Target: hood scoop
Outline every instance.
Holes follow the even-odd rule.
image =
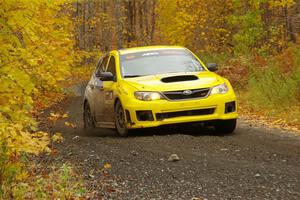
[[[177,76],[174,76],[162,78],[161,81],[165,83],[179,82],[186,81],[198,80],[198,77],[193,75],[181,75]]]

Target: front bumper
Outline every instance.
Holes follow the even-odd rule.
[[[236,98],[233,92],[230,92],[226,94],[218,94],[210,96],[206,98],[180,101],[170,101],[166,100],[148,101],[144,101],[134,100],[122,106],[124,107],[127,119],[127,128],[131,129],[140,128],[144,128],[155,127],[163,125],[183,123],[193,122],[197,122],[213,120],[221,120],[236,119],[238,116],[237,111],[237,107]],[[137,116],[137,111],[152,111],[152,118],[148,121],[141,118]],[[235,110],[232,112],[227,112],[225,108],[225,104],[231,102],[235,102]]]

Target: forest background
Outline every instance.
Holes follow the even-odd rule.
[[[193,51],[206,63],[215,62],[220,65],[219,73],[230,79],[239,96],[240,112],[244,116],[266,120],[269,124],[283,127],[290,127],[295,131],[299,130],[300,118],[300,0],[294,0],[159,0],[59,0],[51,1],[41,0],[0,0],[0,172],[0,198],[22,199],[26,194],[29,198],[46,197],[59,197],[66,198],[84,195],[85,191],[82,184],[66,184],[70,181],[74,182],[72,167],[66,164],[52,170],[47,177],[32,172],[33,166],[28,163],[28,155],[52,154],[51,143],[63,140],[60,134],[40,131],[37,118],[44,109],[64,99],[68,92],[68,86],[88,78],[97,60],[103,53],[113,49],[150,45],[182,45]],[[65,114],[51,113],[49,117],[52,121],[68,116]],[[51,187],[44,187],[47,182],[52,182]]]

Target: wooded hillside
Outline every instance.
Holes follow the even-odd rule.
[[[72,3],[76,11],[75,15],[77,24],[76,33],[77,46],[81,49],[88,50],[99,50],[104,51],[117,48],[155,44],[173,44],[186,46],[196,51],[215,52],[222,53],[226,52],[245,53],[255,49],[261,52],[274,53],[280,51],[287,46],[289,42],[295,43],[300,42],[300,17],[299,13],[300,7],[300,2],[291,0],[258,0],[254,1],[234,0],[214,0],[210,1],[198,0],[187,1],[183,0],[114,0],[110,1],[104,0],[87,0]]]
[[[280,114],[279,118],[283,117],[293,121],[299,121],[300,77],[299,55],[300,33],[300,1],[288,0],[257,0],[253,1],[241,0],[213,0],[209,1],[201,0],[125,0],[99,1],[87,0],[74,3],[76,23],[76,47],[85,51],[104,52],[113,49],[147,45],[181,45],[190,49],[206,62],[217,62],[223,66],[220,73],[229,78],[241,96],[243,102],[249,110],[268,115],[276,113]],[[290,114],[287,110],[290,106],[296,107]]]

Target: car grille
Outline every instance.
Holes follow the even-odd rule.
[[[206,97],[209,93],[210,89],[208,88],[203,88],[203,89],[185,90],[175,91],[171,91],[163,92],[163,93],[167,99],[172,100],[182,100],[189,99],[202,98]]]
[[[195,110],[179,111],[175,112],[157,113],[156,115],[156,119],[157,121],[161,121],[165,119],[178,117],[187,116],[195,116],[206,115],[213,114],[215,112],[215,108],[210,108],[206,109],[199,109]]]

